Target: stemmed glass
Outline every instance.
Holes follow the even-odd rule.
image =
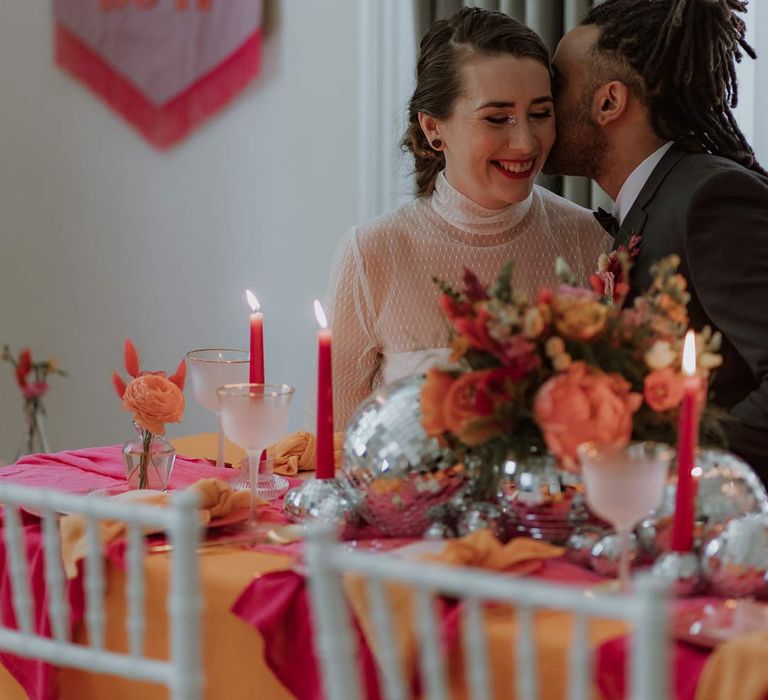
[[[198,403],[217,414],[218,420],[218,446],[216,467],[224,468],[224,438],[219,411],[219,401],[216,391],[222,385],[248,381],[249,353],[243,350],[215,348],[213,349],[199,349],[188,352],[185,357],[192,385],[193,394]]]
[[[266,447],[282,438],[287,433],[289,411],[294,392],[292,387],[279,384],[244,384],[222,385],[217,391],[223,430],[229,440],[246,450],[248,457],[248,478],[252,495],[249,525],[254,526],[256,518],[256,496],[261,495],[267,498],[274,497],[289,484],[280,477],[270,474],[260,475],[261,454]]]
[[[670,463],[673,456],[673,450],[665,445],[649,442],[640,442],[621,447],[587,443],[579,446],[578,450],[582,468],[587,504],[594,513],[612,524],[619,538],[620,550],[619,583],[621,591],[629,590],[629,558],[630,536],[634,526],[659,506],[663,497]]]

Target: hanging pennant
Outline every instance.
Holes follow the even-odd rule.
[[[149,142],[161,149],[171,147],[233,99],[259,71],[261,51],[262,0],[54,0],[55,30],[55,57],[58,64],[85,84],[142,133]]]

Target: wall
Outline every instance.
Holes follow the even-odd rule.
[[[53,354],[72,375],[54,379],[47,402],[49,437],[54,450],[123,441],[133,432],[110,385],[110,371],[120,367],[122,340],[128,335],[136,341],[148,369],[172,369],[189,348],[219,346],[239,347],[247,345],[247,314],[243,289],[252,287],[263,304],[266,321],[267,378],[298,387],[292,422],[298,426],[314,355],[313,298],[324,294],[332,252],[338,238],[356,219],[357,42],[358,0],[287,0],[267,2],[267,31],[262,74],[236,102],[171,152],[157,153],[83,87],[53,65],[51,54],[51,21],[48,3],[8,0],[0,4],[0,340],[15,348],[28,343],[41,356]],[[22,437],[21,401],[9,365],[0,365],[0,457],[12,456]],[[213,429],[213,417],[195,404],[189,391],[185,423],[171,428],[171,436]]]

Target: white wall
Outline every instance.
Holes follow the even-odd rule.
[[[120,442],[131,436],[130,416],[122,411],[111,387],[110,372],[121,365],[120,349],[125,335],[135,339],[148,369],[172,369],[186,351],[196,347],[247,346],[247,316],[243,289],[253,287],[265,308],[267,379],[294,384],[298,389],[292,422],[299,424],[314,353],[313,296],[323,297],[333,249],[342,232],[356,221],[357,40],[358,0],[268,0],[269,24],[261,76],[233,104],[171,152],[158,153],[76,81],[54,66],[51,56],[51,21],[48,3],[23,0],[0,2],[0,339],[16,349],[28,343],[39,356],[53,354],[72,376],[54,379],[47,399],[49,436],[54,449]],[[0,457],[12,455],[22,438],[21,400],[9,365],[0,364]],[[188,409],[183,425],[170,427],[171,436],[213,429],[213,417],[196,405],[188,391]]]

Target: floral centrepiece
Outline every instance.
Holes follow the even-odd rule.
[[[122,402],[123,409],[132,413],[134,422],[140,435],[140,442],[136,443],[130,441],[124,445],[128,481],[139,489],[153,487],[153,481],[164,489],[167,483],[175,456],[172,446],[161,437],[165,435],[165,424],[169,422],[181,422],[185,406],[183,391],[186,374],[186,366],[183,359],[170,377],[163,371],[148,372],[141,371],[138,353],[131,339],[126,339],[124,349],[124,362],[126,370],[131,379],[127,384],[117,372],[113,372],[112,378],[115,389]]]
[[[4,345],[2,351],[2,359],[13,364],[15,378],[24,399],[24,412],[27,425],[24,446],[19,455],[33,453],[38,446],[45,452],[50,452],[43,425],[43,418],[46,414],[43,399],[49,388],[48,377],[52,375],[67,376],[67,372],[59,368],[55,358],[37,362],[33,361],[31,350],[27,348],[22,349],[17,357],[13,356],[8,345]]]
[[[510,455],[520,460],[550,452],[565,469],[576,470],[576,446],[588,441],[625,446],[631,439],[675,443],[684,382],[681,366],[683,342],[688,325],[686,281],[677,271],[680,259],[673,255],[658,262],[652,270],[653,281],[649,289],[625,309],[628,273],[639,243],[634,239],[629,248],[601,257],[598,272],[590,277],[590,288],[580,287],[566,263],[558,259],[559,287],[541,290],[534,300],[514,288],[511,262],[503,267],[494,283],[486,289],[471,271],[465,270],[462,289],[456,290],[436,279],[442,290],[441,307],[452,325],[451,366],[430,369],[421,396],[422,421],[425,431],[479,466],[497,464]],[[720,365],[720,335],[705,328],[697,336],[698,369],[705,391],[710,370]],[[704,445],[723,445],[718,410],[707,406],[702,412],[701,439]],[[480,472],[479,476],[490,489],[493,480]]]

